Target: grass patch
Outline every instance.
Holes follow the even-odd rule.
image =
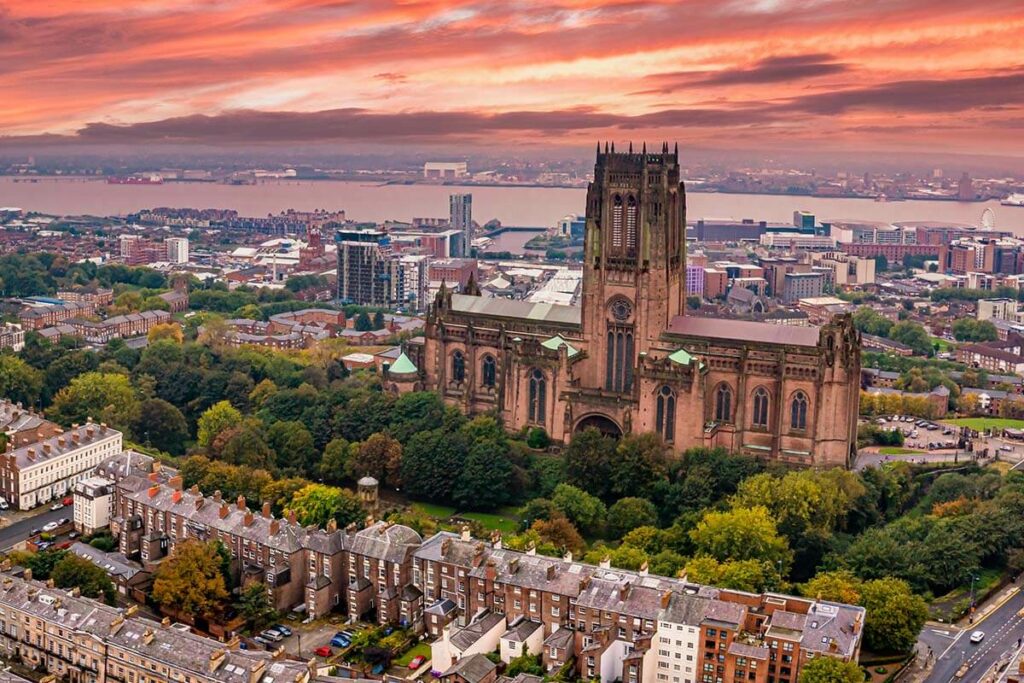
[[[394,660],[393,664],[404,667],[407,667],[413,658],[421,655],[425,657],[429,660],[431,657],[431,648],[428,643],[422,642],[416,645]]]
[[[938,343],[938,352],[942,353],[955,351],[957,347],[956,344],[947,340],[935,337],[933,337],[929,340],[934,344]]]
[[[499,514],[472,512],[459,514],[459,516],[468,520],[475,521],[479,523],[488,530],[496,530],[506,533],[515,533],[519,527],[519,520],[514,516],[506,516]]]
[[[444,520],[453,516],[456,511],[453,507],[430,503],[422,502],[416,502],[412,504],[413,509],[420,513],[433,517],[439,520]]]
[[[974,417],[970,418],[960,418],[943,421],[956,426],[965,426],[978,431],[982,431],[990,429],[995,429],[1014,428],[1019,429],[1024,428],[1024,420],[1019,419],[992,417]]]
[[[970,608],[971,585],[969,580],[967,583],[942,596],[935,598],[929,606],[930,617],[949,623],[966,615]],[[980,602],[985,595],[1000,582],[1003,576],[1003,571],[997,569],[985,568],[977,572],[978,580],[974,582],[974,593],[976,602]]]
[[[895,446],[884,446],[879,448],[878,453],[885,455],[903,455],[924,453],[922,451]]]

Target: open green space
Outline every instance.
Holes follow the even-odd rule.
[[[503,533],[515,533],[518,529],[519,524],[515,516],[504,514],[498,514],[474,512],[460,513],[458,516],[469,520],[478,522],[487,529],[499,531]]]
[[[960,418],[948,420],[944,420],[943,422],[957,426],[966,426],[972,429],[980,431],[990,429],[996,429],[1013,428],[1020,429],[1024,428],[1024,420],[1011,418],[989,417],[973,417],[971,418]]]
[[[412,647],[399,657],[392,662],[398,666],[407,667],[413,658],[421,655],[430,660],[431,654],[431,649],[429,643],[421,642]]]
[[[922,451],[896,446],[884,446],[879,448],[878,453],[885,455],[904,455],[922,453]]]
[[[950,622],[965,616],[969,610],[971,595],[971,583],[967,582],[946,594],[935,598],[929,606],[929,613],[932,618]],[[1003,574],[1002,570],[991,568],[983,568],[976,574],[977,578],[973,585],[976,602],[978,602],[1001,581]]]
[[[416,511],[439,520],[444,520],[448,519],[454,515],[456,511],[454,507],[446,506],[438,504],[422,502],[416,502],[412,504],[412,508]]]

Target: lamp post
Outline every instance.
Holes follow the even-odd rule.
[[[971,592],[970,621],[973,625],[973,615],[975,608],[975,582],[980,578],[972,573],[971,580]]]

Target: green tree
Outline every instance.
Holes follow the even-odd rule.
[[[678,576],[680,571],[685,567],[686,562],[686,558],[680,554],[670,549],[665,549],[649,557],[649,571],[655,575],[673,577]]]
[[[266,430],[266,443],[276,455],[276,464],[279,469],[295,472],[308,473],[314,469],[319,454],[315,444],[313,436],[303,423],[299,421],[278,421],[270,425]]]
[[[200,447],[209,448],[215,437],[227,428],[237,426],[242,420],[242,414],[227,401],[223,400],[211,406],[200,416],[198,423],[197,442]]]
[[[496,446],[494,441],[484,440],[472,444],[459,475],[451,499],[462,509],[490,510],[500,507],[509,501],[511,496],[510,488],[513,475],[513,467],[508,455],[508,449]]]
[[[777,531],[776,524],[765,507],[758,506],[751,508],[735,508],[726,512],[708,511],[690,534],[698,553],[710,556],[721,562],[732,560],[757,560],[775,564],[781,561],[785,568],[789,566],[792,556],[786,541]]]
[[[334,519],[340,528],[354,522],[360,522],[365,518],[365,513],[357,497],[352,492],[345,489],[319,484],[309,484],[294,493],[289,509],[295,512],[301,525],[325,526],[329,520]]]
[[[615,538],[620,538],[630,531],[639,527],[656,525],[658,518],[656,508],[648,499],[636,497],[626,497],[618,500],[608,509],[607,518],[607,526],[610,537]]]
[[[924,327],[920,324],[909,320],[905,320],[895,324],[890,331],[889,337],[894,340],[909,346],[913,351],[915,355],[930,356],[934,353],[930,337]]]
[[[668,459],[668,449],[660,437],[656,433],[648,432],[640,434],[631,434],[622,438],[617,445],[611,468],[612,493],[617,496],[644,496],[649,494],[651,485],[656,481],[662,480],[666,475]]]
[[[641,569],[644,564],[648,562],[648,557],[646,553],[640,549],[625,545],[621,545],[609,553],[609,557],[611,565],[617,568],[633,571]]]
[[[551,501],[557,509],[579,528],[590,534],[597,533],[603,527],[607,510],[603,502],[598,498],[572,485],[563,483],[556,486],[551,497]]]
[[[189,439],[189,430],[184,416],[175,406],[159,398],[142,400],[130,421],[130,431],[135,441],[153,446],[174,455],[180,455],[184,453],[185,442]]]
[[[355,327],[356,331],[369,331],[373,330],[373,324],[371,319],[368,314],[365,312],[360,312],[356,318]]]
[[[864,673],[856,661],[845,661],[835,657],[825,656],[821,656],[808,660],[801,668],[797,683],[864,683],[865,678]]]
[[[809,581],[801,586],[801,593],[810,598],[832,601],[847,604],[860,604],[862,594],[863,582],[851,572],[847,570],[834,571],[818,573]]]
[[[218,454],[226,462],[251,468],[274,469],[277,456],[267,443],[261,423],[252,417],[243,421],[241,425],[222,431],[214,441],[212,451]]]
[[[710,556],[702,556],[691,559],[685,567],[688,580],[720,587],[751,592],[761,592],[769,588],[777,588],[781,580],[777,571],[770,563],[754,559],[725,561],[721,562]]]
[[[402,462],[402,478],[405,483],[405,489],[408,494],[416,498],[438,501],[450,501],[456,483],[456,474],[462,472],[468,453],[465,436],[440,428],[431,430],[417,433],[411,437],[404,451]]]
[[[606,501],[613,498],[611,476],[617,442],[605,436],[596,428],[588,428],[582,432],[574,435],[564,452],[566,471],[569,483]]]
[[[171,555],[162,562],[156,571],[151,596],[161,607],[194,617],[210,615],[227,599],[228,595],[216,542],[202,542],[195,540],[186,540],[176,545]]]
[[[68,386],[58,392],[51,407],[50,414],[51,419],[66,426],[75,423],[83,423],[90,417],[107,422],[122,429],[126,427],[137,405],[136,394],[127,376],[121,374],[97,372],[88,372],[73,379]]]
[[[288,508],[296,492],[302,489],[311,483],[307,479],[296,477],[273,479],[261,488],[259,496],[259,501],[270,503],[273,515],[282,516]]]
[[[14,402],[20,402],[27,406],[37,405],[41,397],[44,384],[43,374],[20,358],[9,354],[0,354],[0,396]]]
[[[864,582],[862,589],[862,605],[866,610],[864,642],[866,648],[877,653],[896,652],[901,653],[909,651],[914,645],[928,615],[927,605],[921,597],[913,594],[907,582],[891,578],[886,578]]]
[[[366,476],[370,476],[393,487],[401,486],[402,446],[400,442],[385,434],[377,433],[370,436],[367,440],[352,447],[352,453],[348,460],[347,465],[351,478],[356,479]]]
[[[545,673],[540,656],[525,653],[510,660],[504,675],[511,678],[515,678],[519,674],[526,674],[539,677],[543,677]]]
[[[235,605],[238,612],[245,620],[253,631],[260,629],[276,617],[276,612],[271,602],[266,585],[261,582],[254,582],[243,588]]]
[[[83,596],[96,599],[102,598],[109,604],[113,604],[115,596],[115,588],[105,570],[89,561],[69,552],[55,565],[50,577],[57,587],[64,588],[79,587]]]
[[[882,337],[888,337],[894,323],[890,320],[877,312],[873,308],[866,306],[861,306],[853,313],[853,322],[855,327],[862,332],[872,335]]]
[[[351,456],[350,442],[339,437],[333,439],[326,445],[318,467],[318,474],[323,481],[335,485],[340,484],[348,478],[348,462]]]

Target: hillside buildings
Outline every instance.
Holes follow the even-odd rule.
[[[21,325],[10,323],[2,323],[0,326],[0,349],[4,349],[8,348],[15,352],[21,351],[24,347],[25,333]]]

